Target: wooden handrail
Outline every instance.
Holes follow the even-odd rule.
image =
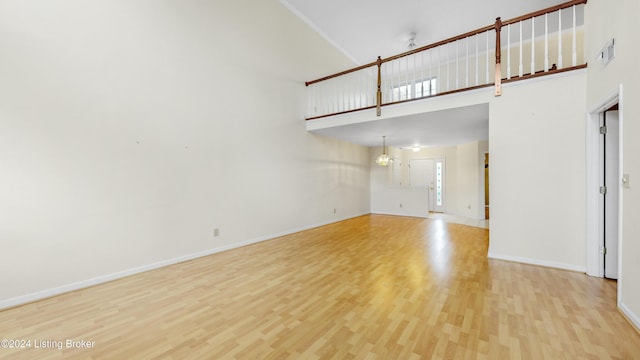
[[[574,6],[587,3],[587,0],[575,0],[564,3],[537,11],[533,12],[502,22],[502,25],[505,26],[523,21],[539,16]]]
[[[456,36],[431,44],[414,49],[397,55],[382,59],[381,62],[384,63],[391,61],[440,46],[453,42],[494,29],[494,25],[484,27]],[[334,74],[306,82],[305,85],[308,86],[320,82],[344,75],[378,65],[378,60]]]
[[[377,65],[379,63],[376,61],[370,63],[353,68],[334,74],[327,76],[314,80],[306,82],[305,81],[305,86],[307,86],[320,82],[344,75],[361,70],[367,68],[372,67]]]
[[[444,45],[469,37],[494,29],[494,24],[481,28],[459,35],[428,45],[417,48],[403,53],[386,58],[382,59],[383,63],[391,61],[414,54],[420,52]]]

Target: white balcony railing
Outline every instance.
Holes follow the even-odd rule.
[[[307,82],[308,98],[307,120],[356,111],[376,108],[379,114],[383,106],[483,87],[495,86],[496,97],[500,95],[502,83],[586,67],[583,51],[584,6],[587,0],[575,0],[502,22],[500,18],[492,25],[387,58],[378,60],[343,72]]]

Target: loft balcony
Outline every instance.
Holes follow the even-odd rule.
[[[584,68],[588,65],[584,55],[584,6],[587,0],[575,0],[504,21],[499,16],[493,24],[436,43],[421,47],[387,58],[379,58],[372,62],[328,76],[306,82],[308,93],[308,104],[305,118],[309,121],[355,112],[372,111],[379,117],[385,107],[398,104],[483,88],[492,89],[496,97],[502,95],[502,84]]]

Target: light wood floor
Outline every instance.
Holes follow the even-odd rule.
[[[120,280],[0,312],[0,338],[63,341],[70,338],[96,342],[93,350],[51,349],[0,350],[0,358],[49,359],[101,358],[116,359],[285,359],[610,359],[640,359],[640,336],[615,309],[616,283],[578,273],[486,259],[489,230],[436,220],[372,215],[358,218],[125,278]]]

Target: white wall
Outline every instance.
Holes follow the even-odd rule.
[[[623,155],[622,172],[631,175],[631,187],[622,189],[621,193],[622,209],[622,228],[620,240],[621,266],[618,282],[619,292],[618,304],[624,313],[640,328],[640,224],[637,220],[640,209],[640,192],[637,180],[640,176],[640,121],[640,102],[640,69],[636,60],[640,58],[640,49],[637,45],[637,36],[640,32],[640,24],[636,16],[640,11],[640,3],[636,0],[624,0],[613,2],[602,0],[590,0],[587,6],[585,15],[587,27],[587,58],[589,62],[588,73],[587,110],[590,111],[598,106],[622,86],[623,92],[620,107],[620,113],[623,123],[622,147]],[[615,59],[605,67],[595,58],[597,54],[610,38],[615,38]]]
[[[483,147],[480,146],[480,142],[476,141],[470,143],[457,145],[458,160],[457,165],[458,169],[457,180],[457,196],[458,202],[457,204],[458,214],[471,218],[480,219],[484,219],[484,203],[483,199],[484,190],[483,185],[484,181],[484,177],[480,175],[479,169],[484,166],[482,157],[484,153],[482,150],[486,146],[486,142],[483,142]]]
[[[535,81],[507,84],[503,89],[503,95],[490,102],[489,142],[491,161],[490,183],[491,205],[491,235],[489,249],[489,257],[513,260],[581,271],[585,270],[585,125],[586,71],[574,71],[560,76],[551,76]]]
[[[276,1],[234,1],[70,0],[9,0],[0,2],[0,165],[0,267],[4,275],[0,280],[0,308],[166,263],[369,212],[369,149],[307,133],[303,119],[304,81],[354,65]],[[213,238],[213,228],[220,228],[220,237]]]

